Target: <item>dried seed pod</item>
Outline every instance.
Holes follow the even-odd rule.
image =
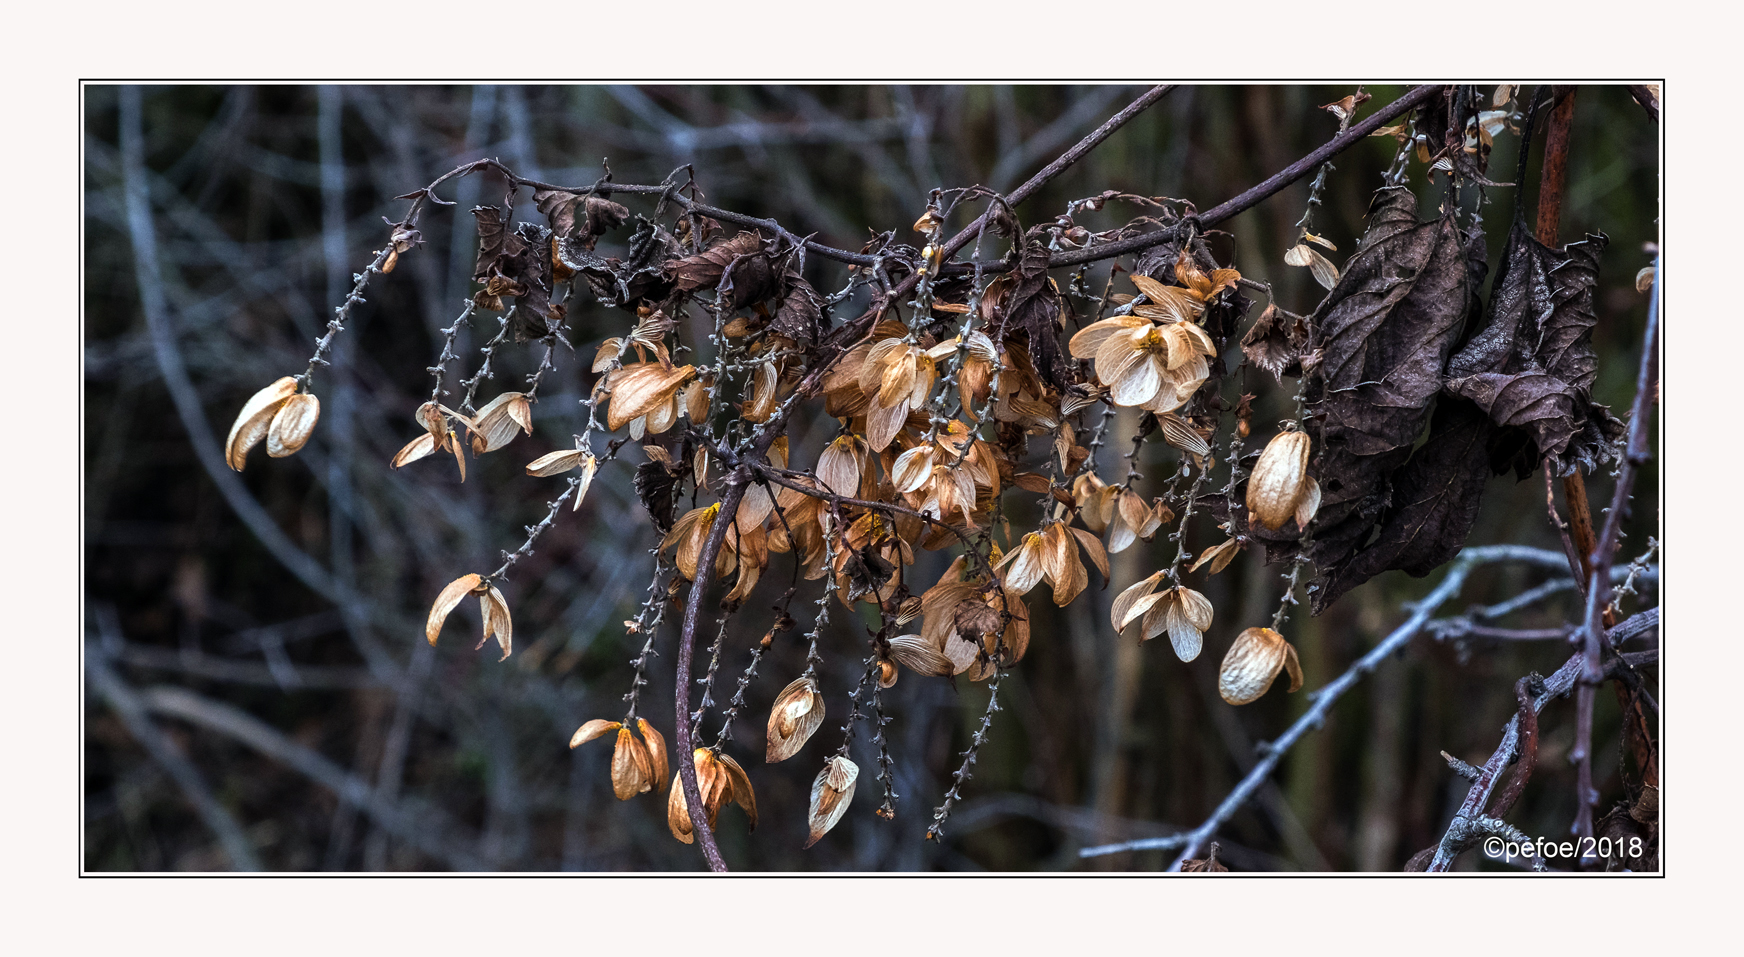
[[[825,713],[824,699],[811,676],[802,676],[793,681],[779,694],[772,707],[767,728],[766,763],[777,763],[793,756],[822,724]]]
[[[1296,651],[1279,633],[1269,628],[1249,628],[1242,632],[1233,643],[1221,665],[1219,677],[1219,694],[1231,705],[1244,705],[1258,699],[1269,689],[1280,670],[1288,670],[1291,680],[1288,692],[1295,692],[1302,687],[1303,678]]]
[[[652,788],[654,777],[652,760],[645,745],[635,737],[629,728],[619,728],[611,766],[611,778],[615,796],[620,800],[627,800]]]
[[[473,417],[471,445],[475,455],[499,449],[512,440],[518,430],[532,434],[530,404],[525,394],[517,392],[505,392],[494,398]]]
[[[244,467],[248,451],[268,435],[273,420],[283,404],[296,394],[297,382],[294,377],[283,377],[254,394],[245,404],[234,422],[226,443],[226,460],[232,469],[239,471]]]
[[[320,406],[318,398],[312,394],[305,393],[291,396],[282,404],[270,423],[267,438],[267,450],[270,457],[281,458],[294,454],[306,444],[319,418]]]
[[[656,791],[664,789],[668,780],[669,768],[664,738],[646,719],[637,718],[637,726],[648,749],[654,775],[652,789]]]
[[[1269,529],[1277,529],[1294,516],[1299,498],[1306,491],[1308,477],[1306,472],[1311,442],[1308,434],[1298,431],[1286,431],[1274,437],[1263,452],[1248,481],[1246,503],[1248,510]]]
[[[812,785],[809,820],[810,834],[804,848],[811,847],[836,825],[847,809],[852,799],[857,781],[859,767],[847,758],[839,755],[831,757]]]
[[[475,650],[482,648],[485,643],[494,636],[503,652],[499,661],[504,660],[510,655],[512,648],[512,624],[508,607],[502,593],[494,586],[486,586],[479,595],[483,622],[483,634]]]

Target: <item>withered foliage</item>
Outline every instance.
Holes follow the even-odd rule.
[[[1431,402],[1442,387],[1445,364],[1456,346],[1468,312],[1469,280],[1464,244],[1451,214],[1424,223],[1417,220],[1415,195],[1405,187],[1387,187],[1378,192],[1371,206],[1369,227],[1339,281],[1313,313],[1315,363],[1308,389],[1313,431],[1318,433],[1321,500],[1310,556],[1323,578],[1313,593],[1316,612],[1371,575],[1354,563],[1394,500],[1392,481],[1429,419]]]
[[[646,605],[625,631],[648,635],[622,721],[594,720],[577,732],[572,746],[614,731],[613,792],[624,801],[668,787],[665,739],[635,708],[663,618],[690,587],[683,641],[692,642],[706,588],[720,584],[721,638],[712,648],[699,711],[690,712],[690,645],[680,647],[677,754],[692,757],[667,794],[670,831],[687,844],[733,802],[757,820],[750,775],[725,750],[757,669],[805,582],[820,582],[805,671],[767,703],[764,762],[796,758],[825,723],[822,634],[832,607],[877,612],[841,745],[812,785],[809,844],[824,838],[850,806],[859,770],[846,756],[858,719],[884,724],[875,690],[893,686],[905,668],[919,679],[994,681],[1030,647],[1029,593],[1045,584],[1056,607],[1110,582],[1110,557],[1173,528],[1174,560],[1115,593],[1109,627],[1135,642],[1166,634],[1181,662],[1220,650],[1219,695],[1233,706],[1260,700],[1286,674],[1288,694],[1304,685],[1298,651],[1280,629],[1302,565],[1315,565],[1314,612],[1384,570],[1424,574],[1460,551],[1492,470],[1590,469],[1607,458],[1621,425],[1593,400],[1592,299],[1603,236],[1551,250],[1514,225],[1483,322],[1484,236],[1476,221],[1464,231],[1457,201],[1425,221],[1409,186],[1387,185],[1373,196],[1366,234],[1341,266],[1334,243],[1304,230],[1283,261],[1309,268],[1328,293],[1307,316],[1271,302],[1239,339],[1240,357],[1279,384],[1298,378],[1297,414],[1246,454],[1255,394],[1228,397],[1226,357],[1252,305],[1238,270],[1217,260],[1190,205],[1105,192],[1148,204],[1146,214],[1102,235],[1062,218],[1023,232],[1000,202],[990,211],[1005,257],[968,263],[943,254],[944,207],[930,206],[916,223],[921,250],[880,232],[858,255],[799,240],[778,226],[709,208],[724,219],[758,224],[729,234],[666,184],[652,220],[609,198],[610,186],[533,191],[543,223],[507,221],[510,207],[477,206],[476,307],[512,313],[514,340],[547,339],[549,362],[585,289],[597,304],[631,311],[635,323],[594,348],[585,429],[569,447],[531,459],[527,475],[566,481],[577,505],[597,472],[627,449],[643,453],[632,484],[660,539]],[[431,397],[395,467],[449,451],[460,465],[532,433],[538,376],[472,411],[472,389],[458,412]],[[1189,575],[1217,575],[1252,543],[1296,563],[1272,628],[1235,623],[1233,640]],[[1480,183],[1486,144],[1508,119],[1463,98],[1431,99],[1416,118],[1423,158]],[[727,628],[777,561],[791,563],[786,590],[709,747],[694,724],[721,701],[715,682]],[[226,449],[234,468],[263,437],[274,456],[296,452],[315,425],[319,404],[288,376],[249,400]],[[1133,261],[1129,282],[1102,298],[1071,287],[1091,316],[1075,316],[1058,280],[1058,253],[1167,229]],[[484,636],[512,649],[504,575],[552,518],[495,572],[456,578],[436,599],[425,628],[430,643],[465,597],[479,597]],[[1117,406],[1134,416],[1133,463],[1143,442],[1158,440],[1177,469],[1167,488],[1097,458]],[[848,290],[827,299],[806,279],[806,253],[821,250],[855,265]],[[788,426],[799,407],[834,418],[824,440],[790,450]],[[870,305],[832,330],[830,307],[863,286]],[[1187,522],[1210,511],[1222,525],[1206,539],[1189,554]],[[597,254],[602,237],[635,221],[623,257]],[[943,576],[919,580],[917,552],[952,555]],[[1002,498],[1013,489],[1040,497],[1033,513],[1006,513]],[[1326,107],[1346,125],[1365,97],[1355,93]],[[410,215],[389,242],[394,256],[415,247]],[[1221,493],[1201,488],[1219,467],[1230,479]],[[895,801],[883,755],[884,815]],[[1188,870],[1221,871],[1214,851]],[[895,634],[918,617],[919,634]]]

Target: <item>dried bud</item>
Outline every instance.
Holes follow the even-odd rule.
[[[267,437],[267,450],[270,457],[280,458],[294,454],[306,444],[319,418],[320,405],[317,397],[312,394],[305,393],[288,397],[271,420]]]
[[[839,755],[831,758],[814,781],[811,794],[810,813],[810,835],[804,847],[809,848],[818,842],[842,817],[851,802],[857,781],[859,767],[847,758]]]
[[[1233,643],[1221,665],[1219,677],[1219,694],[1230,704],[1243,705],[1258,699],[1269,689],[1280,670],[1288,670],[1291,681],[1288,691],[1293,693],[1302,687],[1303,678],[1296,650],[1279,633],[1268,628],[1249,628],[1242,632]]]
[[[253,395],[245,404],[232,426],[226,445],[226,460],[232,469],[239,471],[244,467],[248,451],[268,436],[273,420],[284,404],[296,393],[297,383],[294,377],[283,377]]]
[[[802,676],[788,685],[778,696],[771,710],[767,731],[766,763],[777,763],[793,756],[822,724],[825,713],[824,698],[818,691],[815,679],[809,676]]]
[[[1306,472],[1311,442],[1307,433],[1289,430],[1273,437],[1256,464],[1248,482],[1246,504],[1251,514],[1269,529],[1277,529],[1294,516],[1300,499],[1308,489],[1310,483]],[[1317,485],[1313,505],[1318,506]]]

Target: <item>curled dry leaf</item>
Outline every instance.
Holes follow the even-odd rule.
[[[801,676],[786,687],[777,697],[772,707],[767,728],[766,763],[777,763],[791,757],[798,752],[821,725],[825,716],[824,698],[819,691],[815,679],[809,676]]]
[[[847,809],[852,799],[857,782],[858,766],[844,756],[831,757],[812,785],[809,820],[810,832],[805,848],[811,847],[836,825]]]
[[[307,442],[319,418],[320,404],[316,396],[306,393],[291,396],[282,404],[270,423],[267,438],[267,450],[270,457],[286,457],[299,451]]]
[[[1258,699],[1269,689],[1279,672],[1287,669],[1291,679],[1288,691],[1293,693],[1302,687],[1303,678],[1296,650],[1279,633],[1268,628],[1250,628],[1243,631],[1231,646],[1221,666],[1219,676],[1219,694],[1231,705],[1244,705]]]
[[[254,394],[245,404],[232,426],[226,444],[226,461],[233,470],[240,471],[244,467],[248,451],[268,435],[273,420],[283,404],[296,394],[297,382],[294,377],[283,377]]]

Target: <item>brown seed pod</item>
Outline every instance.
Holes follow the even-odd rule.
[[[1301,689],[1303,676],[1295,649],[1277,632],[1269,628],[1249,628],[1242,632],[1233,643],[1221,665],[1219,677],[1219,693],[1229,704],[1244,705],[1258,699],[1269,689],[1280,670],[1288,670],[1291,680],[1289,693]]]
[[[1251,514],[1269,529],[1277,529],[1294,516],[1300,497],[1306,489],[1308,481],[1307,467],[1311,443],[1308,434],[1298,431],[1286,431],[1274,437],[1263,452],[1249,479],[1247,490],[1246,505]]]

